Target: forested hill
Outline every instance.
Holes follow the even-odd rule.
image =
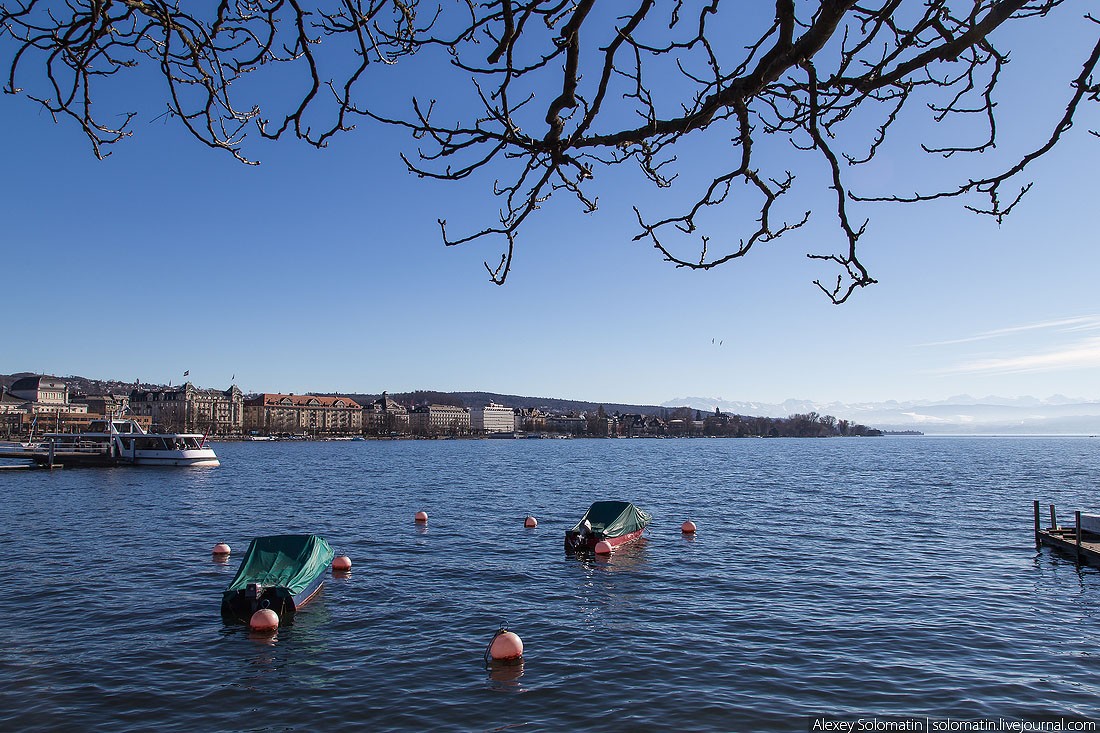
[[[411,392],[390,393],[388,397],[403,405],[442,404],[466,407],[483,406],[491,402],[513,408],[538,408],[559,413],[593,411],[602,406],[608,414],[623,413],[661,415],[672,412],[672,408],[650,405],[635,405],[611,403],[601,403],[555,398],[522,396],[478,391],[464,392],[442,392],[426,390],[419,390]],[[380,398],[381,394],[343,394],[359,403],[365,405]]]

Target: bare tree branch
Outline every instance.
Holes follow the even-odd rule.
[[[502,254],[485,265],[492,282],[505,283],[531,216],[557,193],[575,199],[584,213],[596,210],[602,171],[628,162],[680,210],[651,216],[635,205],[636,241],[648,242],[675,267],[707,270],[729,262],[805,227],[812,207],[802,203],[784,212],[800,186],[824,176],[835,207],[835,245],[820,241],[809,257],[839,270],[835,284],[814,283],[836,304],[875,281],[861,258],[870,210],[876,203],[979,197],[966,208],[1003,220],[1032,185],[1018,178],[1068,134],[1086,102],[1098,102],[1099,40],[1072,80],[1045,79],[1051,87],[1070,81],[1065,108],[1052,111],[1048,133],[1016,153],[999,148],[999,96],[1011,56],[1009,24],[1039,29],[1056,14],[1084,6],[1083,0],[875,0],[776,0],[771,8],[725,0],[623,0],[613,4],[584,0],[224,0],[200,7],[171,0],[0,0],[0,58],[7,70],[4,92],[23,95],[80,128],[99,158],[133,133],[142,110],[102,110],[96,102],[144,68],[162,84],[164,113],[204,144],[252,164],[245,147],[250,131],[269,139],[297,138],[319,148],[363,120],[408,131],[417,146],[401,155],[410,173],[483,187],[497,209],[488,224],[454,235],[440,219],[441,236],[448,247],[496,239]],[[854,193],[852,169],[875,163],[902,124],[929,136],[919,144],[930,160],[954,159],[941,183],[926,192]],[[384,100],[388,70],[411,55],[433,70],[405,109]],[[749,205],[742,231],[710,231],[708,212]],[[959,181],[957,161],[971,155],[982,171]],[[274,94],[249,80],[278,73],[281,84]],[[1081,11],[1081,22],[1095,29],[1097,20]]]

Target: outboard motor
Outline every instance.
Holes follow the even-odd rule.
[[[588,539],[592,532],[592,528],[589,521],[585,518],[575,531],[568,532],[566,538],[567,551],[573,554],[587,551]]]
[[[245,596],[249,603],[252,613],[258,610],[262,607],[266,607],[266,605],[261,605],[260,600],[263,594],[264,588],[261,584],[255,583],[249,583],[246,587]]]

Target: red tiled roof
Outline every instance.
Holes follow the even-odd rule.
[[[360,405],[349,398],[343,397],[308,395],[295,395],[272,393],[265,393],[260,395],[254,400],[248,400],[250,404],[276,405],[283,404],[288,401],[295,406],[308,406],[313,403],[321,407],[336,407],[335,402],[342,401],[347,409],[361,409]]]

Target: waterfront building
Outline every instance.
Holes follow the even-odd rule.
[[[70,403],[70,396],[68,384],[56,377],[38,375],[19,379],[8,389],[8,394],[16,399],[21,400],[24,408],[29,415],[49,415],[57,422],[61,420],[61,416],[72,414],[88,414],[88,405]]]
[[[123,406],[128,399],[124,396],[111,396],[96,398],[73,397],[67,383],[55,377],[43,376],[33,376],[17,380],[10,389],[0,390],[0,432],[7,437],[18,435],[25,436],[39,436],[45,433],[66,433],[79,432],[87,429],[92,421],[101,419],[105,416],[118,415],[117,407],[120,401]],[[145,428],[149,427],[149,418],[141,418],[137,421]],[[107,408],[108,403],[115,409]]]
[[[619,436],[619,424],[617,416],[608,416],[605,414],[597,414],[588,416],[588,431],[590,435],[594,437],[612,438]]]
[[[472,431],[476,433],[495,433],[514,432],[516,422],[514,409],[490,402],[488,405],[470,408],[470,421]]]
[[[225,391],[196,388],[190,381],[176,388],[146,390],[134,389],[128,398],[132,415],[148,417],[152,425],[161,431],[198,433],[217,435],[239,435],[243,428],[244,399],[241,390],[234,385]]]
[[[548,431],[563,433],[571,435],[581,435],[587,431],[588,422],[586,418],[578,416],[566,415],[554,415],[546,418],[546,427]]]
[[[248,399],[244,404],[244,428],[246,432],[264,435],[282,434],[321,437],[343,436],[361,434],[363,427],[363,410],[361,405],[347,397],[264,393]]]
[[[516,412],[515,419],[516,431],[539,432],[546,430],[547,426],[546,424],[547,416],[537,408],[521,408]]]
[[[26,399],[16,397],[7,392],[6,388],[0,388],[0,414],[24,414],[28,411]]]
[[[407,434],[410,430],[410,422],[408,410],[402,405],[389,398],[387,392],[383,392],[382,397],[363,408],[363,433],[371,435]]]
[[[20,378],[14,382],[0,401],[0,409],[6,413],[4,429],[10,434],[27,434],[33,432],[67,432],[75,430],[87,424],[89,418],[87,405],[70,403],[70,391],[67,383],[57,377],[41,375]]]
[[[24,433],[23,427],[24,417],[29,412],[26,408],[26,401],[8,394],[6,388],[1,388],[0,393],[0,433],[7,439]]]
[[[410,428],[413,434],[429,436],[440,435],[460,435],[467,434],[470,430],[470,411],[466,408],[448,405],[433,404],[416,407],[409,412]]]
[[[621,432],[626,437],[657,437],[666,435],[668,431],[666,423],[655,416],[636,414],[625,414],[617,416]]]

